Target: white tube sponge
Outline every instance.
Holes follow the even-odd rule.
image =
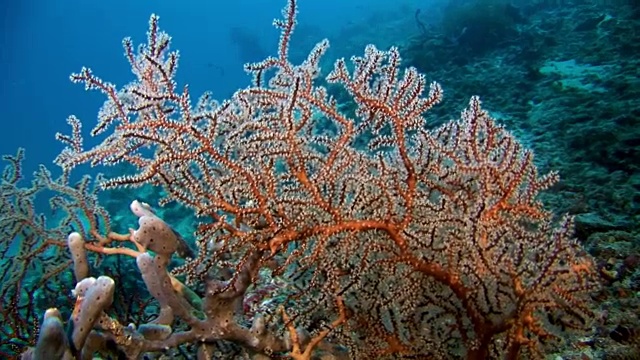
[[[150,253],[143,253],[137,256],[136,261],[142,277],[149,292],[159,303],[161,307],[170,307],[173,313],[190,325],[193,326],[198,323],[197,312],[182,295],[178,294],[173,287],[171,279],[166,270],[166,266],[169,259],[161,255],[152,256]]]
[[[72,232],[68,237],[68,246],[74,265],[74,273],[77,283],[89,276],[89,268],[86,250],[84,246],[84,240],[81,235],[77,232]]]
[[[139,228],[133,232],[133,239],[146,248],[159,254],[170,256],[177,250],[179,246],[177,236],[171,227],[158,217],[141,203],[134,201],[130,206],[133,213],[139,217]]]
[[[99,320],[101,313],[112,304],[114,295],[115,284],[114,280],[106,276],[101,276],[97,279],[93,278],[87,278],[79,282],[76,286],[74,293],[78,298],[71,317],[72,333],[72,341],[75,351],[80,351],[84,344],[88,335],[93,328],[95,323]]]
[[[50,308],[45,312],[44,319],[40,327],[39,336],[35,347],[22,354],[21,360],[53,360],[72,359],[71,355],[69,351],[68,340],[64,326],[62,322],[60,312],[55,308]]]
[[[139,239],[133,238],[142,241],[144,246],[154,246],[155,248],[148,247],[153,251],[160,252],[156,250],[166,251],[165,255],[169,255],[168,251],[173,250],[171,253],[176,252],[183,258],[194,258],[196,255],[184,238],[169,225],[159,218],[148,204],[137,200],[134,200],[130,205],[131,211],[139,218],[139,224],[143,225],[143,218],[145,218],[144,223],[148,223],[151,218],[155,222],[161,222],[161,224],[156,231],[159,235],[164,236],[159,243],[156,240],[152,245],[150,239],[142,234],[138,234]],[[166,245],[166,250],[161,247]],[[171,234],[168,233],[170,230]]]

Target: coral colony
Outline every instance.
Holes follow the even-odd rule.
[[[441,100],[442,88],[412,68],[403,69],[397,48],[382,51],[369,44],[361,57],[337,61],[324,80],[349,94],[351,103],[339,104],[320,83],[320,60],[329,44],[321,41],[298,66],[289,61],[289,43],[296,24],[296,0],[289,0],[281,20],[274,21],[281,34],[277,56],[245,66],[254,82],[219,104],[205,94],[194,106],[189,88],[175,83],[179,53],[170,50],[170,37],[159,29],[158,17],[151,16],[147,43],[136,49],[128,38],[123,45],[136,79],[121,89],[100,79],[88,67],[71,76],[73,81],[102,92],[108,98],[91,133],[103,141],[88,150],[83,144],[80,120],[70,116],[71,134],[56,136],[67,146],[54,162],[63,170],[58,179],[42,166],[30,188],[19,187],[22,152],[5,158],[9,163],[3,175],[3,209],[12,211],[1,225],[6,239],[23,239],[3,242],[3,256],[18,249],[13,262],[3,265],[3,310],[3,337],[13,337],[12,348],[4,342],[2,352],[20,348],[23,359],[152,358],[170,357],[217,358],[367,359],[542,358],[558,341],[591,327],[590,295],[598,286],[593,261],[572,238],[572,218],[556,218],[535,198],[558,179],[556,174],[539,175],[531,153],[482,109],[478,97],[473,97],[459,119],[428,129],[423,115]],[[144,185],[156,186],[159,204],[177,203],[192,211],[197,251],[150,206],[131,197],[130,216],[117,218],[125,227],[138,217],[138,227],[123,235],[111,231],[115,220],[97,200],[97,193],[108,188],[127,194]],[[46,189],[55,208],[67,215],[57,228],[33,211],[33,196]],[[70,185],[72,170],[84,164],[98,166],[119,165],[120,175],[88,178]],[[135,323],[119,316],[126,291],[116,291],[119,285],[150,299],[131,308],[146,320]],[[58,291],[58,303],[47,303],[36,314],[37,292],[24,295],[24,290],[45,285]],[[66,305],[62,280],[71,268],[74,275],[73,303]],[[115,258],[128,276],[114,277],[98,271]],[[355,138],[366,137],[368,148],[355,147]],[[27,272],[40,268],[39,280],[29,280]],[[562,332],[553,320],[562,317]]]

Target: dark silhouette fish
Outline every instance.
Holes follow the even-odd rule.
[[[230,35],[230,40],[236,47],[239,58],[243,63],[250,63],[262,61],[268,57],[269,53],[263,47],[259,38],[249,30],[237,27],[234,27],[230,29],[229,37]]]

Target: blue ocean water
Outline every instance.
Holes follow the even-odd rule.
[[[559,171],[561,181],[540,197],[557,221],[562,213],[575,216],[575,240],[594,260],[594,271],[603,286],[588,296],[594,304],[588,331],[560,346],[545,344],[546,355],[572,359],[640,358],[640,185],[640,22],[640,5],[634,0],[525,0],[338,1],[299,0],[297,26],[290,44],[291,61],[300,63],[318,41],[327,38],[332,45],[322,62],[321,76],[327,76],[335,59],[362,55],[367,43],[385,49],[397,45],[404,66],[413,66],[430,81],[438,81],[444,89],[444,101],[425,116],[430,130],[458,117],[473,95],[481,96],[483,106],[525,146],[535,151],[535,163],[542,172]],[[158,14],[161,28],[172,36],[172,48],[181,52],[177,80],[180,85],[188,84],[193,101],[206,90],[222,101],[252,82],[242,66],[277,54],[279,33],[271,23],[280,16],[285,0],[189,1],[30,1],[7,2],[1,5],[2,34],[0,48],[0,154],[15,154],[18,148],[27,149],[24,163],[25,187],[40,164],[59,174],[52,162],[64,146],[53,137],[58,132],[69,134],[66,118],[73,114],[83,121],[86,147],[97,144],[104,138],[90,138],[87,131],[94,126],[105,96],[69,81],[69,75],[87,65],[100,77],[121,87],[133,79],[120,41],[130,35],[135,44],[145,43],[150,14]],[[163,219],[193,247],[193,214],[180,209],[161,210]],[[549,313],[544,324],[563,334],[583,325],[581,315]],[[105,204],[117,223],[126,215],[131,193],[115,192]],[[9,343],[16,354],[35,341],[35,335],[19,340],[0,338],[0,354],[8,354]],[[8,264],[14,256],[19,236],[0,245],[0,264]],[[353,102],[343,90],[328,88],[346,114],[353,114]],[[48,210],[49,193],[36,199],[36,208],[54,219],[60,214]],[[39,299],[50,299],[51,293],[68,295],[69,289],[38,289]],[[118,264],[117,274],[137,271],[134,266]],[[125,234],[131,221],[125,218],[118,229]],[[83,167],[81,172],[95,176],[99,170]],[[132,280],[125,286],[134,290],[143,285]],[[41,315],[19,313],[32,322]],[[464,358],[454,351],[441,358]],[[39,270],[35,264],[29,275],[36,279]],[[10,217],[5,207],[0,224]],[[35,307],[39,311],[50,305],[39,302]],[[123,302],[113,306],[121,312]],[[68,303],[62,315],[69,316]],[[144,189],[144,195],[156,194]]]
[[[98,93],[86,94],[82,87],[71,83],[67,76],[85,66],[89,66],[104,78],[121,85],[129,81],[131,75],[121,45],[121,39],[130,35],[136,41],[143,41],[149,17],[154,12],[161,17],[162,25],[171,35],[182,56],[178,80],[188,81],[194,95],[209,90],[219,99],[227,97],[238,88],[248,86],[250,79],[242,69],[246,61],[259,61],[264,54],[271,54],[277,47],[278,31],[272,27],[272,20],[280,15],[283,1],[192,1],[179,4],[173,1],[131,1],[97,2],[75,1],[54,2],[34,1],[8,2],[2,5],[1,84],[1,105],[4,110],[0,146],[0,154],[13,153],[17,147],[29,148],[26,169],[35,170],[35,164],[50,163],[52,155],[62,149],[53,137],[55,133],[66,129],[66,117],[73,114],[92,123],[103,99]],[[339,33],[340,29],[368,18],[372,13],[396,10],[398,5],[383,1],[335,1],[301,2],[299,19],[300,25],[309,29],[306,52],[316,42]],[[233,37],[243,33],[250,35],[245,39]]]

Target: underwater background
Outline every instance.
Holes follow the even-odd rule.
[[[300,63],[318,41],[327,38],[331,45],[320,66],[328,72],[336,59],[360,56],[368,43],[384,49],[397,45],[405,67],[414,66],[431,81],[438,81],[444,89],[444,100],[426,115],[428,125],[434,128],[457,116],[473,94],[481,97],[485,109],[536,154],[536,164],[542,173],[557,170],[562,180],[542,195],[543,203],[555,213],[575,215],[575,237],[595,259],[603,287],[593,295],[598,316],[590,333],[548,355],[556,359],[640,359],[640,5],[637,1],[541,0],[426,0],[420,1],[300,0],[298,24],[290,44],[291,62]],[[271,22],[280,15],[284,0],[192,1],[7,1],[1,7],[2,35],[0,47],[0,103],[1,109],[0,154],[15,155],[18,148],[26,149],[22,170],[27,186],[31,175],[42,163],[58,176],[52,162],[63,147],[53,135],[69,132],[65,119],[72,113],[91,126],[104,99],[97,91],[89,93],[69,80],[69,75],[87,65],[103,78],[120,86],[129,82],[132,75],[122,50],[121,39],[131,35],[135,43],[142,43],[150,13],[159,14],[162,29],[172,36],[172,48],[180,50],[180,63],[176,80],[196,96],[210,90],[216,99],[228,98],[238,89],[251,85],[242,65],[277,55],[278,33]],[[99,194],[119,231],[127,232],[126,211],[133,196],[156,206],[157,189],[145,188],[141,191],[119,190]],[[25,322],[0,333],[0,357],[15,357],[36,340],[33,325],[42,315],[21,312]],[[176,207],[156,210],[192,244],[192,219],[186,209]],[[67,298],[74,279],[68,278],[64,289],[50,287],[41,291],[30,310],[44,311],[53,297]],[[10,246],[15,239],[1,239],[1,269],[6,272],[15,250]],[[35,211],[55,220],[57,213],[50,211],[46,192],[34,199]],[[7,312],[11,290],[4,288],[1,312],[5,318],[18,316]],[[346,104],[350,101],[344,93],[334,89],[337,101]],[[106,170],[86,167],[82,171],[93,176]],[[112,274],[120,273],[119,264],[109,264]],[[9,217],[9,207],[3,207],[1,217]],[[39,277],[34,267],[28,276]],[[87,145],[96,141],[86,136]]]

